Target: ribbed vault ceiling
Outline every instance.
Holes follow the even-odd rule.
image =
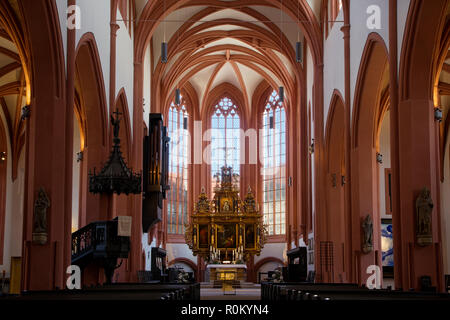
[[[5,117],[6,126],[11,144],[14,153],[19,152],[24,142],[24,126],[21,120],[21,109],[26,103],[26,83],[21,61],[17,48],[12,40],[0,22],[0,106]]]
[[[162,103],[166,104],[172,99],[174,90],[189,85],[195,89],[200,109],[207,99],[209,92],[223,83],[229,83],[240,91],[250,112],[254,92],[260,83],[265,81],[274,88],[284,85],[287,99],[293,99],[295,95],[303,73],[303,64],[295,62],[295,45],[297,41],[305,42],[304,34],[299,26],[300,23],[317,24],[321,1],[304,0],[300,2],[292,1],[224,1],[215,0],[211,1],[179,1],[171,6],[169,1],[159,1],[152,5],[145,1],[137,1],[138,24],[154,24],[150,38],[153,57],[153,84],[159,88],[156,94]],[[168,43],[169,59],[168,63],[161,63],[160,48],[163,41]],[[314,21],[304,21],[305,6],[310,10],[309,14]],[[162,15],[156,12],[165,12]]]

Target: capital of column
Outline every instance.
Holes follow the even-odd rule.
[[[317,63],[316,65],[315,63],[315,68],[319,69],[323,69],[324,67],[324,63]]]
[[[343,31],[344,36],[342,37],[345,39],[350,37],[350,26],[351,28],[350,24],[347,24],[343,25],[340,29],[342,33]]]
[[[118,29],[120,29],[120,26],[115,22],[111,22],[110,25],[111,31],[111,35],[116,36],[117,34]]]

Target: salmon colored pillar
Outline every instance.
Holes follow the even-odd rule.
[[[314,192],[315,216],[314,231],[315,250],[314,250],[316,270],[316,278],[318,282],[325,282],[330,281],[329,274],[326,267],[321,265],[320,256],[320,245],[322,241],[326,241],[327,227],[325,202],[323,197],[326,193],[326,175],[325,171],[324,152],[323,114],[323,80],[324,67],[323,63],[315,64],[314,73],[314,79],[315,83],[313,88],[314,100],[314,142],[315,146],[314,159],[315,181]]]
[[[393,152],[394,202],[393,223],[395,279],[396,288],[406,290],[411,288],[420,289],[420,277],[429,275],[432,283],[439,291],[443,291],[442,248],[440,235],[439,188],[439,158],[437,124],[434,118],[433,86],[432,77],[426,77],[434,72],[431,67],[436,56],[436,34],[440,33],[445,20],[447,1],[439,0],[429,2],[411,1],[400,62],[398,92],[391,97],[393,114],[391,126],[391,140],[395,143],[391,148],[398,146],[398,150]],[[432,243],[421,247],[416,240],[416,200],[424,186],[431,190],[431,197],[434,204],[431,215]],[[390,1],[390,9],[392,13],[390,34],[395,34],[396,1]],[[395,50],[397,46],[394,39],[391,43],[392,55],[397,56]],[[390,77],[395,79],[395,70]]]
[[[438,151],[435,142],[436,137],[433,100],[416,98],[406,101],[399,101],[399,138],[400,146],[399,155],[400,201],[400,214],[397,221],[402,227],[400,235],[393,235],[399,238],[402,249],[401,260],[401,285],[403,289],[420,288],[420,276],[431,276],[433,286],[442,287],[442,271],[440,259],[442,255],[441,246],[439,239],[440,224],[437,203],[437,195],[439,191],[436,183],[440,171],[436,167],[436,159]],[[415,238],[416,214],[415,201],[423,187],[430,189],[432,198],[435,206],[432,212],[432,226],[433,244],[423,247],[418,245]]]
[[[345,170],[344,171],[345,182],[344,191],[344,206],[345,224],[350,230],[352,222],[352,216],[351,205],[352,201],[351,188],[351,72],[350,49],[350,32],[351,28],[350,21],[350,15],[349,0],[343,0],[344,24],[341,28],[343,35],[344,44],[345,82],[344,102],[345,106],[344,127],[345,128],[344,135]],[[345,257],[344,261],[347,267],[347,277],[348,281],[353,282],[355,281],[352,265],[352,232],[347,232],[345,240]]]
[[[74,123],[74,106],[75,84],[75,73],[76,29],[67,29],[67,54],[66,59],[67,63],[66,98],[66,146],[65,153],[66,165],[65,178],[66,182],[65,195],[65,224],[64,228],[65,244],[65,252],[70,252],[70,254],[64,254],[64,265],[71,265],[71,249],[72,239],[71,235],[72,229],[72,188],[67,186],[73,186],[72,178],[73,176],[73,145]],[[68,6],[76,5],[76,0],[68,0],[67,2]]]
[[[143,159],[143,136],[144,132],[143,123],[143,76],[144,72],[143,63],[135,61],[134,66],[134,96],[133,119],[133,137],[132,160],[132,167],[137,172],[142,171]],[[132,225],[131,248],[129,259],[129,281],[133,282],[137,281],[137,271],[143,270],[142,251],[142,244],[141,240],[143,232],[142,227],[142,194],[137,195],[133,195],[132,212]]]
[[[71,169],[67,167],[66,148],[66,123],[67,114],[65,96],[65,85],[63,50],[57,9],[54,1],[42,1],[24,0],[18,4],[24,17],[32,61],[31,100],[31,116],[26,120],[26,170],[24,204],[22,290],[46,290],[65,287],[65,268],[69,255],[67,242],[66,227],[71,224],[67,220],[65,197],[68,194],[65,189],[73,187],[66,180]],[[51,203],[47,211],[47,228],[48,238],[45,244],[34,244],[32,239],[34,216],[34,204],[40,187],[44,189]]]

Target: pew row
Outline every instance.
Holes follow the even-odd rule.
[[[382,289],[376,290],[370,290],[366,288],[359,287],[355,284],[339,284],[317,283],[261,283],[261,299],[267,301],[289,301],[324,300],[333,300],[337,301],[352,300],[368,301],[371,300],[382,300],[409,301],[413,300],[422,301],[446,301],[450,302],[450,295],[444,293],[418,292],[408,292]]]
[[[118,301],[123,300],[200,300],[200,283],[188,284],[172,284],[168,283],[162,284],[141,284],[121,283],[119,284],[111,284],[94,287],[84,288],[80,290],[69,290],[43,291],[32,291],[24,292],[19,296],[10,296],[3,299],[16,300],[114,300]]]

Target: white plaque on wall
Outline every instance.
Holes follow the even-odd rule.
[[[131,235],[131,231],[132,217],[130,216],[118,216],[118,236],[126,236],[130,237]]]

